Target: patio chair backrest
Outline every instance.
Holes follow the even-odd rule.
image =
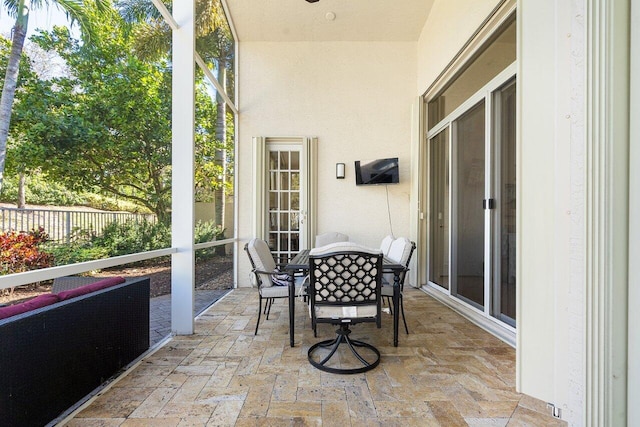
[[[381,293],[382,253],[377,249],[372,249],[349,242],[338,242],[318,249],[312,249],[309,254],[310,268],[310,281],[311,313],[318,318],[324,318],[333,323],[338,318],[357,318],[366,317],[375,319],[379,312]]]
[[[395,239],[393,235],[386,235],[382,240],[380,245],[380,249],[382,252],[384,256],[388,256],[389,250],[391,246],[391,245]]]
[[[392,242],[388,251],[387,256],[390,259],[403,265],[407,266],[407,262],[411,254],[411,241],[404,237],[399,237]]]
[[[248,243],[246,247],[249,258],[253,268],[255,270],[267,272],[273,272],[277,267],[266,241],[258,238],[253,238]],[[264,274],[256,273],[259,282],[258,287],[268,287],[273,285],[270,274]]]
[[[342,242],[349,242],[349,236],[345,234],[337,232],[328,232],[316,236],[315,245],[316,248],[322,247],[327,245],[331,243]]]
[[[387,257],[392,260],[408,268],[411,260],[411,257],[415,249],[415,244],[405,237],[399,237],[392,242]],[[392,284],[394,280],[394,275],[391,273],[385,273],[384,275],[385,281]],[[404,279],[406,275],[406,270],[400,274],[400,284],[404,284]]]

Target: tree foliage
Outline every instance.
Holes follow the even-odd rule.
[[[44,49],[56,51],[66,62],[71,76],[51,79],[37,96],[39,100],[30,111],[32,125],[26,136],[33,144],[43,150],[42,167],[55,179],[76,191],[94,187],[103,192],[134,201],[156,213],[161,220],[167,220],[170,205],[171,113],[171,73],[167,61],[146,62],[139,59],[132,51],[132,36],[118,15],[111,15],[109,20],[102,20],[97,37],[92,44],[84,44],[72,38],[67,30],[59,27],[33,39]]]
[[[128,21],[116,13],[105,13],[96,7],[85,7],[84,16],[93,29],[91,43],[73,38],[67,28],[59,27],[31,38],[45,52],[53,52],[64,60],[67,74],[42,80],[25,64],[21,78],[25,80],[16,96],[8,160],[11,173],[35,170],[70,189],[81,192],[93,191],[134,202],[156,213],[161,222],[169,221],[171,201],[171,67],[169,52],[165,44],[167,33],[162,25],[150,25],[158,18],[145,2],[130,0],[130,7],[140,5],[142,12],[132,9]],[[233,179],[233,116],[228,112],[216,91],[204,83],[203,74],[198,72],[196,86],[195,163],[196,201],[210,201],[230,192]],[[228,53],[221,56],[227,60],[233,56],[233,43],[227,27],[220,26],[220,10],[205,7],[206,1],[198,0],[199,8],[210,14],[210,24],[202,24],[201,39],[212,41],[219,38],[203,56],[209,58],[219,55],[220,46],[225,46]],[[164,48],[153,55],[142,54],[139,43],[141,34],[151,28],[162,29],[162,35],[156,37]]]
[[[77,22],[81,29],[85,41],[92,39],[94,26],[90,25],[85,13],[86,8],[91,8],[101,15],[112,11],[110,0],[4,0],[0,5],[0,11],[3,7],[15,21],[12,31],[12,36],[10,52],[7,57],[2,90],[0,97],[0,190],[2,186],[5,167],[5,163],[13,106],[20,72],[20,64],[27,32],[30,11],[36,9],[47,8],[55,4],[65,11],[72,24]]]

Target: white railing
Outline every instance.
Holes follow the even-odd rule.
[[[142,261],[173,254],[177,252],[177,248],[167,248],[157,250],[149,251],[97,260],[89,261],[68,265],[52,267],[37,270],[33,270],[4,276],[0,276],[0,290],[38,282],[42,281],[51,280],[59,277],[84,273],[89,271],[96,270]],[[201,243],[194,245],[193,249],[197,250],[224,245],[238,241],[234,238],[224,239],[224,240]]]
[[[121,212],[106,212],[30,209],[4,208],[0,209],[0,232],[17,231],[23,231],[27,232],[42,227],[49,236],[50,240],[56,242],[68,242],[74,232],[79,230],[92,232],[100,235],[105,227],[112,222],[123,223],[127,221],[145,221],[155,223],[157,220],[155,215],[149,214],[137,214]]]

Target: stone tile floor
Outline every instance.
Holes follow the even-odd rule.
[[[254,336],[258,300],[255,289],[239,289],[231,292],[203,313],[196,321],[196,333],[191,336],[177,336],[145,358],[60,424],[70,426],[433,426],[562,426],[566,424],[551,417],[545,403],[515,392],[515,350],[416,289],[405,290],[405,303],[410,335],[401,332],[399,348],[392,345],[392,319],[386,314],[381,330],[370,324],[353,325],[353,336],[374,344],[382,354],[381,365],[368,373],[352,375],[338,375],[321,372],[308,364],[306,352],[314,342],[333,337],[335,327],[319,324],[317,338],[313,337],[305,305],[301,302],[296,305],[296,347],[289,347],[287,305],[283,299],[274,303],[269,320],[262,319],[258,335]]]
[[[150,299],[150,346],[153,346],[163,340],[171,334],[171,294],[168,294]],[[194,306],[194,313],[196,316],[228,292],[230,291],[226,289],[218,290],[197,290],[195,291]]]

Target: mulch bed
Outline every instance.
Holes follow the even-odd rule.
[[[169,257],[163,257],[130,266],[120,266],[103,270],[91,276],[100,277],[120,276],[133,278],[138,277],[149,277],[151,281],[151,298],[171,293],[171,266]],[[196,261],[196,289],[216,290],[223,289],[231,289],[233,285],[233,255],[217,256],[210,259]],[[0,304],[12,304],[26,300],[41,294],[51,292],[51,283],[40,283],[22,286],[15,289],[11,296],[9,290],[5,290],[0,295]]]

